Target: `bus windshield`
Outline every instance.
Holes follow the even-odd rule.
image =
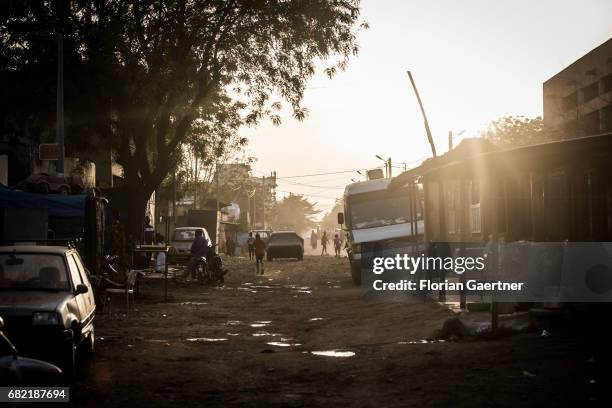
[[[350,228],[355,229],[360,229],[380,227],[411,222],[410,200],[406,190],[390,193],[387,191],[381,191],[356,195],[347,199],[347,210],[349,218]],[[417,219],[420,219],[420,207],[417,202]]]

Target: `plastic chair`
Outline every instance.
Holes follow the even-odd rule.
[[[142,272],[139,270],[131,270],[127,275],[125,284],[124,288],[106,288],[104,293],[108,296],[112,294],[125,293],[126,299],[126,314],[129,315],[130,305],[130,295],[132,299],[132,307],[135,302],[135,288],[136,282],[138,275]],[[112,302],[109,301],[109,308],[108,312],[110,315],[112,306]]]

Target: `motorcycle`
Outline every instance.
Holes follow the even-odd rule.
[[[209,283],[215,283],[224,284],[224,276],[228,271],[223,269],[222,258],[215,252],[216,245],[213,245],[205,257],[200,257],[196,262],[192,276],[202,285]]]

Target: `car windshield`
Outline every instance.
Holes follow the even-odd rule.
[[[270,243],[275,243],[290,244],[301,243],[301,240],[297,234],[293,233],[277,233],[272,235],[270,239]]]
[[[26,254],[14,253],[2,253],[0,256],[0,289],[39,290],[69,290],[70,286],[67,272],[62,255],[50,254],[38,254],[30,253]]]
[[[349,203],[348,207],[350,219],[350,226],[354,229],[361,229],[379,227],[405,223],[410,221],[410,205],[409,196],[405,194],[389,196],[388,194],[376,194],[367,199],[362,198]]]
[[[173,241],[186,241],[191,242],[194,240],[195,236],[196,229],[184,229],[182,230],[175,230],[174,232]]]

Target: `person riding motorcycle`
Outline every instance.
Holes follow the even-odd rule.
[[[189,261],[185,269],[185,279],[191,274],[192,279],[196,279],[196,267],[198,263],[201,259],[206,257],[209,251],[209,243],[207,239],[203,236],[203,230],[198,228],[195,232],[195,236],[191,246],[190,252],[191,256]]]

